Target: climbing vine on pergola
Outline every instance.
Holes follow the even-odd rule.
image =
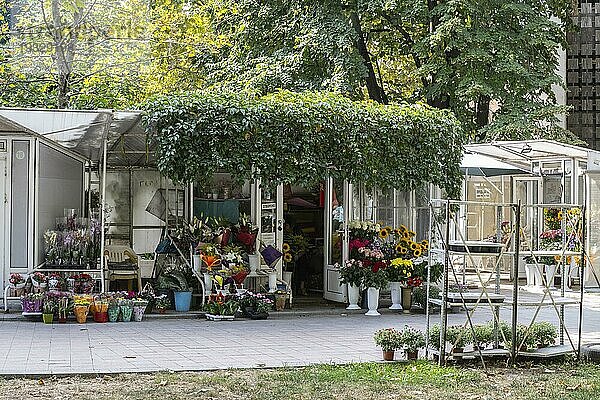
[[[450,196],[457,195],[462,179],[460,168],[462,146],[468,138],[459,123],[450,112],[431,108],[422,104],[381,105],[373,102],[355,102],[337,94],[317,92],[298,93],[281,91],[261,97],[240,93],[204,92],[173,96],[162,96],[151,99],[144,104],[144,122],[150,143],[155,145],[158,168],[165,175],[177,182],[206,181],[216,172],[228,172],[237,180],[260,178],[268,185],[287,183],[306,185],[314,184],[328,176],[383,188],[398,188],[409,191],[430,182],[446,190]]]

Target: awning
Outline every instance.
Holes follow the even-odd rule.
[[[0,108],[0,119],[2,126],[11,127],[10,131],[14,133],[33,133],[49,139],[95,163],[101,161],[104,141],[106,138],[108,147],[107,160],[108,165],[112,167],[151,167],[155,165],[153,151],[147,144],[145,131],[141,125],[141,111],[83,110],[27,109],[9,108]],[[13,126],[20,126],[26,128],[17,130]]]
[[[600,154],[594,150],[549,140],[540,139],[536,140],[512,141],[505,141],[467,145],[465,149],[473,153],[485,155],[500,161],[508,163],[526,169],[530,169],[532,162],[549,160],[570,159],[575,159],[581,161],[587,161],[590,152]]]
[[[461,171],[468,176],[482,176],[489,177],[505,175],[514,175],[529,174],[530,172],[526,169],[506,163],[484,155],[465,152],[461,165]]]

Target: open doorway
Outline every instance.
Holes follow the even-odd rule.
[[[324,252],[324,183],[309,187],[304,187],[288,185],[284,186],[284,280],[291,277],[292,289],[296,304],[301,307],[308,304],[323,302],[323,274]]]

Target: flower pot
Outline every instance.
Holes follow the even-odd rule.
[[[212,292],[212,278],[211,274],[207,273],[203,273],[204,282],[205,286],[205,295],[210,295]]]
[[[165,314],[166,312],[166,308],[157,308],[156,311],[160,314]]]
[[[192,292],[190,291],[188,292],[174,292],[174,296],[175,310],[179,312],[188,312],[190,309],[192,296]]]
[[[60,290],[59,283],[60,285],[60,281],[58,279],[54,278],[49,278],[48,281],[48,289],[49,291],[53,291]]]
[[[58,323],[61,324],[65,324],[67,321],[67,317],[65,316],[59,316],[58,319]]]
[[[31,300],[24,298],[22,300],[22,309],[24,313],[41,313],[42,311],[42,301],[41,299],[37,300]]]
[[[285,307],[287,296],[288,295],[282,294],[277,294],[275,297],[275,305],[276,311],[283,311]]]
[[[410,311],[412,304],[412,287],[408,286],[410,287],[403,287],[401,288],[402,304],[402,312],[407,314],[411,312]]]
[[[260,258],[259,254],[250,254],[248,255],[250,270],[250,274],[255,276],[260,266]]]
[[[130,322],[132,317],[133,310],[133,306],[127,305],[121,305],[120,308],[123,323],[124,322]]]
[[[76,306],[74,307],[74,311],[76,318],[77,322],[81,324],[86,323],[89,310],[88,306]]]
[[[94,321],[98,323],[104,323],[108,322],[108,312],[104,312],[100,311],[99,313],[98,311],[94,313]]]
[[[146,306],[144,305],[136,305],[133,307],[133,311],[134,321],[136,322],[140,322],[142,321]]]
[[[109,322],[117,322],[119,317],[120,309],[118,306],[108,307],[108,318]]]
[[[273,271],[271,272],[269,272],[268,277],[269,291],[271,292],[275,292],[277,289],[277,272]]]
[[[454,359],[458,360],[462,359],[462,355],[458,355],[456,354],[461,354],[465,351],[464,350],[463,348],[456,347],[452,349],[452,354]]]
[[[196,272],[201,273],[202,262],[201,255],[198,254],[197,256],[196,254],[192,256],[193,267]]]
[[[407,360],[417,360],[418,358],[418,352],[417,350],[413,351],[410,351],[406,350],[405,352]]]
[[[53,323],[53,319],[54,315],[51,313],[49,314],[43,314],[43,322],[46,324],[51,324]]]
[[[534,286],[535,284],[535,275],[534,271],[537,265],[533,264],[525,264],[526,284],[528,286]]]
[[[392,306],[388,308],[391,310],[402,310],[403,308],[401,304],[401,298],[402,300],[401,291],[401,283],[399,282],[390,282],[390,290],[391,294]]]
[[[348,290],[348,294],[349,306],[345,308],[348,310],[360,310],[361,308],[358,304],[358,303],[360,296],[360,289],[359,287],[354,285],[355,284],[348,284],[347,286]]]
[[[393,361],[394,359],[395,351],[393,350],[389,351],[385,351],[384,349],[383,354],[383,360],[386,361]]]
[[[553,265],[545,265],[546,283],[547,287],[549,288],[553,288],[554,286],[554,277],[556,273],[556,265],[552,264]]]
[[[370,286],[367,290],[368,310],[368,312],[364,315],[371,316],[379,316],[380,314],[377,310],[379,303],[379,289],[374,288]]]

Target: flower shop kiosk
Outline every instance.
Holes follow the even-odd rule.
[[[29,115],[28,120],[20,123],[24,110],[0,109],[0,287],[5,288],[11,273],[29,273],[44,260],[44,232],[55,227],[55,218],[64,216],[64,209],[84,209],[85,175],[87,159],[75,149],[64,148],[60,143],[68,134],[62,133],[51,135],[46,133],[53,130],[52,125],[60,123],[52,118]],[[101,125],[107,122],[106,116],[96,113],[97,123]]]

